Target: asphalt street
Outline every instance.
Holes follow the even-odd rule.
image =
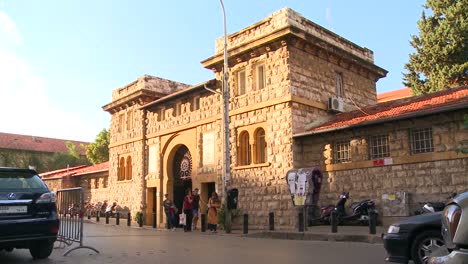
[[[203,233],[196,231],[189,233],[178,230],[174,232],[157,230],[109,226],[92,224],[85,224],[85,231],[84,246],[93,247],[100,251],[99,255],[90,249],[82,248],[72,251],[68,256],[61,256],[69,249],[78,246],[78,243],[68,247],[60,247],[59,243],[49,259],[32,261],[28,250],[15,250],[10,253],[4,251],[0,252],[0,264],[13,264],[32,263],[36,264],[77,263],[92,264],[96,263],[133,264],[145,263],[158,264],[181,263],[202,264],[236,264],[261,263],[276,264],[325,263],[329,264],[358,263],[384,264],[385,252],[382,244],[373,244],[353,242],[328,242],[248,238],[233,234],[228,235],[221,233],[217,234]]]

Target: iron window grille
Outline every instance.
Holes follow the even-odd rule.
[[[381,158],[388,157],[390,156],[389,139],[388,135],[378,135],[376,136],[372,136],[370,139],[370,158],[373,159],[377,159]]]
[[[415,154],[433,152],[434,150],[432,128],[420,128],[418,129],[411,129],[410,132],[411,154]]]
[[[351,160],[350,155],[350,142],[348,141],[339,141],[341,142],[336,142],[334,145],[334,163],[341,163],[348,162]]]

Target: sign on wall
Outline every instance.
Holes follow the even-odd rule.
[[[202,140],[203,140],[202,157],[202,162],[204,166],[207,165],[215,165],[215,159],[214,155],[215,151],[215,146],[214,142],[215,140],[215,136],[214,132],[209,132],[207,133],[203,133]]]
[[[151,173],[156,173],[157,171],[157,166],[158,160],[157,158],[158,154],[158,150],[156,145],[151,145],[150,147],[149,145],[148,162],[148,172]]]

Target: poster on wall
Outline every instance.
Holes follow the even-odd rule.
[[[313,205],[318,202],[322,181],[323,174],[321,172],[318,168],[303,168],[299,169],[294,169],[287,171],[286,178],[289,192],[290,192],[294,207],[295,206]]]

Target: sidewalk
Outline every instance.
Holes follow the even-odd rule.
[[[369,234],[369,226],[338,226],[338,233],[331,233],[331,227],[327,225],[320,226],[309,226],[305,232],[299,232],[295,230],[280,230],[276,231],[258,230],[249,230],[249,234],[243,234],[242,228],[233,230],[231,234],[227,234],[222,230],[219,231],[218,235],[232,235],[253,238],[286,239],[287,240],[304,240],[327,241],[352,242],[371,243],[383,243],[382,234],[387,232],[387,228],[382,226],[377,226],[375,235]],[[106,224],[106,220],[105,217],[101,217],[99,222],[96,222],[96,218],[87,219],[85,216],[84,222],[87,223],[98,224],[112,226],[119,228],[140,228],[135,221],[131,221],[131,227],[127,226],[127,218],[121,219],[119,225],[116,225],[116,218],[109,218],[109,224]],[[167,229],[161,228],[154,228],[146,225],[141,228],[148,230],[167,231]],[[202,234],[198,229],[195,233],[199,232]]]

